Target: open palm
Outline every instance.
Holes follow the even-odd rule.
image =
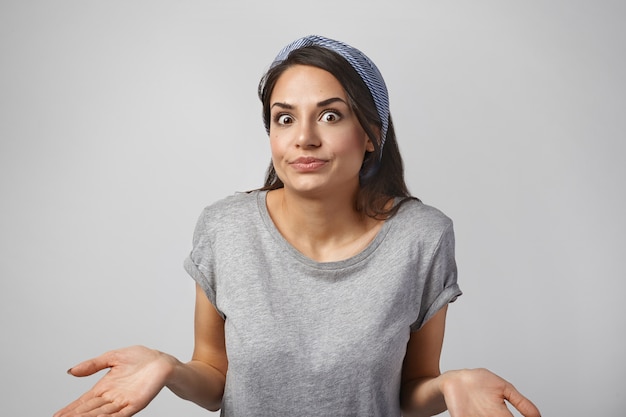
[[[506,404],[507,401],[525,417],[540,417],[539,411],[533,403],[516,390],[514,386],[507,381],[485,369],[474,369],[468,370],[452,371],[444,386],[444,396],[449,413],[453,417],[513,417]]]
[[[140,346],[131,347],[112,351],[81,363],[72,368],[67,372],[75,376],[88,376],[106,368],[110,369],[90,390],[64,408],[55,413],[53,417],[85,416],[83,417],[98,416],[125,417],[132,416],[147,406],[165,385],[168,374],[172,368],[171,364],[172,358],[160,352]]]

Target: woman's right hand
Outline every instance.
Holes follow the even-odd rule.
[[[105,376],[101,379],[88,391],[76,400],[57,412],[53,417],[94,416],[128,417],[135,414],[147,406],[166,384],[168,378],[176,365],[177,360],[171,356],[142,346],[134,346],[108,352],[102,355],[79,364],[70,369],[68,373],[76,377],[89,376],[103,369],[110,368]]]

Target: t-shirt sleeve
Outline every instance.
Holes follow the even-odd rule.
[[[457,270],[455,258],[455,240],[452,222],[450,221],[441,235],[432,255],[425,279],[422,294],[419,314],[417,319],[411,326],[411,331],[419,330],[424,324],[442,308],[449,303],[454,302],[462,293],[457,282]]]
[[[214,258],[211,245],[211,234],[208,229],[206,220],[207,210],[205,209],[200,216],[196,225],[193,236],[193,246],[191,252],[184,261],[184,267],[187,272],[200,286],[204,291],[210,301],[215,307],[219,314],[224,318],[223,312],[218,308],[216,294],[216,282],[214,270]]]

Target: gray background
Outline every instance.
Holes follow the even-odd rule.
[[[313,33],[341,39],[365,51],[379,66],[388,83],[393,113],[411,192],[455,219],[460,280],[465,295],[451,307],[442,364],[444,369],[485,366],[511,380],[540,406],[545,416],[622,416],[626,317],[622,301],[624,290],[625,137],[626,7],[623,1],[376,1],[314,2],[108,1],[0,1],[0,320],[2,343],[0,392],[3,415],[48,416],[91,386],[95,379],[75,380],[64,373],[74,363],[116,347],[142,343],[188,360],[192,347],[193,282],[182,269],[197,216],[205,205],[236,191],[259,187],[270,156],[256,96],[256,83],[277,51],[294,38]],[[207,412],[164,391],[141,415],[150,416],[204,416]]]

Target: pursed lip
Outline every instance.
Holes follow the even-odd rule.
[[[289,162],[289,165],[297,170],[302,171],[314,171],[320,168],[325,165],[328,161],[323,159],[311,157],[299,157]]]
[[[309,164],[316,163],[325,162],[327,161],[319,158],[309,157],[300,157],[296,159],[289,162],[291,164]]]

